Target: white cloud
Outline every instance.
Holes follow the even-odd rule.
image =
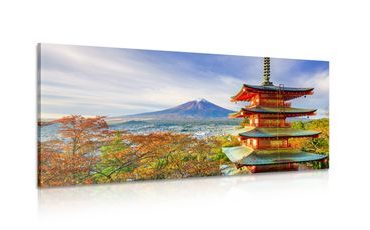
[[[147,61],[132,54],[127,58],[124,53],[119,55],[115,52],[99,52],[89,47],[83,47],[44,45],[42,49],[43,55],[41,78],[41,93],[42,113],[46,115],[63,108],[67,111],[74,113],[100,114],[96,108],[106,108],[101,112],[105,112],[108,108],[112,111],[109,115],[117,115],[150,111],[176,105],[198,97],[204,97],[218,104],[230,96],[230,92],[225,90],[224,83],[231,80],[233,85],[239,85],[238,80],[231,77],[215,77],[213,83],[209,82],[209,73],[198,71],[195,75],[191,65],[183,65],[170,71],[166,69],[173,63],[164,63],[160,65]],[[227,101],[221,105],[227,107]]]
[[[243,78],[203,69],[195,65],[191,61],[171,59],[157,55],[149,55],[142,51],[122,49],[102,48],[56,45],[42,45],[41,94],[41,111],[43,115],[58,114],[112,115],[130,114],[163,109],[197,98],[204,98],[223,107],[235,110],[241,106],[230,103],[229,98],[237,93],[243,83],[258,84],[262,76],[262,69],[261,58],[247,59]],[[302,82],[302,85],[318,85],[325,88],[325,80],[317,76],[310,82]],[[285,66],[279,73],[289,70],[291,62]]]

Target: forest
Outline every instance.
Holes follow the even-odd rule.
[[[38,185],[42,187],[108,183],[117,182],[153,179],[169,179],[221,175],[220,165],[232,165],[226,156],[220,149],[225,146],[238,145],[237,138],[228,135],[213,136],[202,139],[196,138],[190,135],[172,132],[156,132],[148,134],[134,134],[124,131],[111,130],[104,118],[100,116],[87,118],[79,115],[72,115],[53,121],[60,124],[58,132],[60,138],[53,140],[39,142],[38,163]],[[329,119],[320,119],[307,122],[296,121],[292,123],[293,128],[316,130],[323,132],[318,139],[296,139],[291,142],[302,150],[324,154],[329,154]],[[327,165],[315,164],[311,168],[325,168]]]

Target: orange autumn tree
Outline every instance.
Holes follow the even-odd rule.
[[[98,157],[94,154],[99,148],[103,144],[108,140],[112,133],[108,130],[108,126],[103,117],[97,116],[98,117],[87,118],[77,115],[72,115],[56,120],[55,123],[59,123],[60,127],[58,132],[61,138],[60,140],[53,140],[40,143],[39,152],[39,185],[43,187],[50,186],[55,186],[81,184],[91,183],[91,170],[98,160]]]
[[[186,134],[179,134],[168,132],[157,132],[144,135],[121,134],[117,133],[114,139],[105,146],[101,148],[102,153],[100,160],[94,169],[94,183],[100,183],[115,182],[131,180],[184,178],[194,176],[199,176],[220,175],[220,165],[227,161],[219,155],[223,155],[220,149],[221,142],[213,137],[206,140],[198,139]]]
[[[90,118],[86,118],[80,115],[73,115],[71,116],[64,117],[54,122],[60,123],[59,133],[67,142],[64,151],[65,153],[76,154],[83,154],[90,153],[96,150],[102,142],[106,141],[106,139],[109,135],[108,126],[106,122],[102,116],[98,116]]]
[[[196,176],[220,175],[220,165],[230,163],[222,152],[221,147],[224,143],[223,138],[210,137],[203,139],[199,139],[187,134],[181,134],[169,132],[156,132],[148,134],[134,134],[123,131],[110,131],[103,117],[87,118],[80,116],[69,116],[57,120],[59,139],[46,141],[39,143],[39,183],[41,187],[54,186],[64,186],[80,184],[103,183],[133,180],[182,178]]]
[[[96,163],[98,159],[96,156],[88,156],[90,157],[82,156],[77,154],[73,155],[61,153],[44,151],[41,147],[41,152],[39,158],[39,184],[41,187],[56,186],[65,186],[79,184],[90,184],[91,182],[90,177],[92,168]]]

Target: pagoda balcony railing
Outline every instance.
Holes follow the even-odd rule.
[[[259,105],[261,106],[276,107],[282,107],[287,108],[291,107],[291,102],[275,103],[277,102],[260,102]]]
[[[267,124],[269,123],[265,124],[263,123],[255,124],[254,123],[250,124],[251,126],[263,128],[290,128],[291,126],[291,124],[290,123],[276,124]]]
[[[280,103],[272,102],[261,102],[257,103],[255,102],[253,103],[252,103],[248,106],[246,107],[248,108],[256,106],[260,106],[273,107],[280,107],[287,108],[291,107],[291,102],[278,102]]]
[[[284,144],[280,145],[276,145],[264,146],[260,146],[246,145],[250,147],[251,147],[255,149],[261,150],[276,149],[288,149],[292,148],[292,145],[290,144]]]

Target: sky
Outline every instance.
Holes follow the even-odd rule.
[[[241,88],[243,83],[259,85],[262,81],[263,71],[263,57],[258,57],[157,51],[115,48],[46,44],[41,44],[40,61],[40,100],[41,118],[58,118],[66,115],[77,114],[88,116],[116,116],[163,110],[199,98],[203,98],[222,107],[232,110],[239,110],[243,103],[236,104],[230,102],[230,97],[236,94]],[[283,84],[287,87],[315,87],[314,95],[292,100],[292,106],[302,108],[318,108],[317,117],[326,117],[329,113],[329,63],[325,61],[320,61],[271,58],[271,73],[270,80],[276,85]]]

